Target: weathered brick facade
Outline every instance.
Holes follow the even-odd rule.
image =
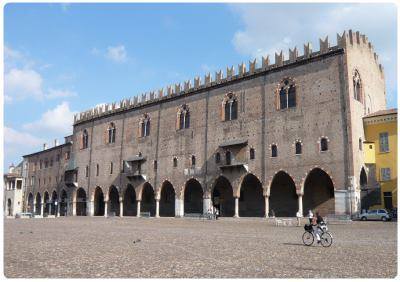
[[[228,67],[225,78],[218,71],[213,81],[208,74],[203,82],[197,78],[192,88],[190,82],[169,87],[165,96],[163,91],[90,110],[75,116],[70,173],[78,173],[73,185],[56,188],[59,196],[64,188],[71,204],[70,214],[76,214],[78,188],[82,188],[84,214],[100,215],[114,212],[118,215],[135,215],[144,211],[156,215],[181,215],[207,211],[213,202],[224,216],[266,216],[271,208],[277,216],[295,216],[297,211],[304,214],[310,209],[319,210],[324,214],[346,214],[358,209],[359,186],[358,181],[363,162],[363,155],[359,148],[359,138],[364,139],[362,117],[367,113],[384,109],[386,104],[383,70],[371,45],[364,35],[350,31],[338,37],[338,46],[330,47],[327,39],[320,41],[320,51],[312,52],[309,45],[305,45],[304,55],[298,57],[297,50],[290,50],[289,59],[285,61],[282,54],[275,54],[275,64],[270,64],[268,58],[264,58],[260,68],[251,61],[247,71],[245,65],[239,65],[238,73]],[[281,109],[280,89],[288,83],[295,88],[295,106]],[[188,128],[178,129],[180,120],[179,110],[185,104],[191,117]],[[353,79],[356,70],[362,79],[360,101],[355,99]],[[237,108],[237,118],[229,119],[225,112],[226,104],[233,102]],[[144,118],[150,119],[149,136],[141,137]],[[108,143],[111,123],[115,129],[115,142]],[[327,140],[329,150],[321,151],[321,137]],[[88,135],[87,149],[81,140],[85,129]],[[271,157],[271,145],[277,145],[277,157]],[[296,141],[301,143],[301,154],[295,154]],[[44,193],[45,189],[29,187],[32,191]],[[250,158],[250,149],[254,149],[254,159]],[[126,198],[133,186],[135,193]],[[227,150],[231,155],[231,162],[227,161]],[[220,153],[220,162],[216,161],[216,153]],[[171,193],[162,192],[165,186]],[[103,199],[98,199],[102,191]],[[43,158],[44,152],[37,155]]]

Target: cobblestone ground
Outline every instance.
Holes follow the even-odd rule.
[[[67,217],[54,219],[5,219],[4,227],[4,271],[6,277],[62,277],[67,278],[94,277],[110,277],[157,278],[171,277],[208,278],[228,278],[277,277],[281,278],[300,277],[306,278],[317,277],[337,278],[342,277],[364,277],[391,278],[397,276],[397,222],[355,222],[345,225],[329,225],[334,237],[334,243],[329,249],[318,246],[304,247],[301,239],[304,229],[300,227],[276,227],[262,219],[224,219],[213,221],[195,219],[153,218],[111,218]]]

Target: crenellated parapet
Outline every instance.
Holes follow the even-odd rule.
[[[283,51],[275,52],[275,60],[273,65],[269,56],[262,57],[260,64],[256,59],[249,61],[248,66],[244,63],[237,65],[237,69],[233,66],[227,66],[225,73],[221,70],[216,71],[213,77],[209,72],[202,77],[198,76],[192,80],[188,80],[182,83],[177,83],[158,90],[145,93],[113,103],[96,106],[95,108],[79,113],[74,116],[74,125],[96,118],[120,112],[150,104],[176,96],[187,95],[206,88],[226,83],[263,72],[268,71],[298,62],[308,60],[328,53],[339,49],[356,48],[363,48],[372,54],[380,71],[383,73],[383,68],[378,60],[378,56],[374,51],[373,45],[369,42],[367,37],[359,32],[344,31],[342,35],[337,34],[337,44],[331,47],[328,37],[319,40],[319,50],[313,52],[311,44],[306,42],[303,47],[303,54],[300,55],[297,47],[289,48],[289,58],[285,60]]]

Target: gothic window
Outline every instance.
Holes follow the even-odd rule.
[[[327,138],[323,137],[322,139],[321,137],[320,144],[320,150],[323,151],[327,151],[328,149],[328,142]]]
[[[237,119],[238,111],[238,104],[236,96],[232,93],[227,93],[229,94],[226,94],[222,104],[222,120],[226,121],[233,120]]]
[[[115,139],[116,129],[114,123],[111,123],[108,128],[108,143],[115,143]]]
[[[231,165],[231,153],[230,151],[226,151],[225,156],[226,161],[226,165]]]
[[[354,99],[356,99],[358,101],[363,102],[362,99],[362,85],[360,76],[358,71],[356,69],[353,76],[353,85]]]
[[[142,119],[140,121],[140,137],[145,137],[150,135],[150,118],[148,114],[144,114]]]
[[[157,170],[157,159],[156,161],[155,159],[153,164],[154,170]]]
[[[277,157],[278,152],[277,149],[277,145],[273,144],[272,146],[271,144],[271,157]]]
[[[177,130],[185,129],[190,127],[190,112],[188,106],[185,104],[184,104],[178,109],[177,116]]]
[[[286,109],[287,108],[296,107],[296,88],[295,84],[292,80],[287,78],[282,81],[278,88],[278,92],[277,97],[278,101],[277,106],[278,110]]]
[[[255,158],[255,152],[254,148],[250,148],[250,153],[249,151],[250,155],[250,160],[256,159]]]
[[[113,164],[111,161],[110,166],[110,174],[113,174]]]
[[[191,166],[195,166],[196,162],[196,159],[194,155],[192,155],[191,160]]]
[[[296,155],[302,154],[302,145],[300,141],[296,141],[295,146],[295,151]]]
[[[216,163],[220,163],[221,157],[219,152],[218,151],[215,155],[215,161]]]
[[[176,157],[174,157],[173,160],[173,167],[177,167],[178,163],[178,161]]]
[[[89,166],[86,166],[85,171],[85,176],[88,177],[89,175]]]
[[[99,176],[99,164],[96,164],[96,176]]]
[[[85,129],[82,134],[82,139],[81,148],[84,149],[88,148],[88,133],[86,129]]]

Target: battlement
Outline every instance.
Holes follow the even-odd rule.
[[[327,36],[323,39],[319,39],[319,51],[312,51],[312,47],[310,43],[303,44],[303,54],[300,56],[297,48],[289,49],[289,59],[285,60],[282,49],[279,53],[275,53],[275,60],[273,65],[268,56],[261,58],[261,64],[255,59],[249,62],[248,66],[244,63],[238,64],[237,71],[233,65],[226,68],[225,77],[222,70],[217,71],[213,78],[209,72],[205,75],[203,80],[198,76],[193,79],[193,85],[191,79],[181,83],[177,83],[158,90],[148,92],[129,98],[124,99],[120,101],[98,106],[83,112],[79,113],[74,116],[74,125],[96,118],[124,111],[171,98],[176,96],[187,95],[191,93],[217,85],[221,85],[226,83],[263,72],[286,66],[293,63],[303,61],[323,55],[335,50],[351,48],[364,48],[372,54],[379,70],[383,73],[383,68],[378,60],[378,56],[374,51],[373,45],[369,42],[367,36],[362,33],[350,31],[344,31],[342,35],[337,34],[337,44],[331,47]]]

